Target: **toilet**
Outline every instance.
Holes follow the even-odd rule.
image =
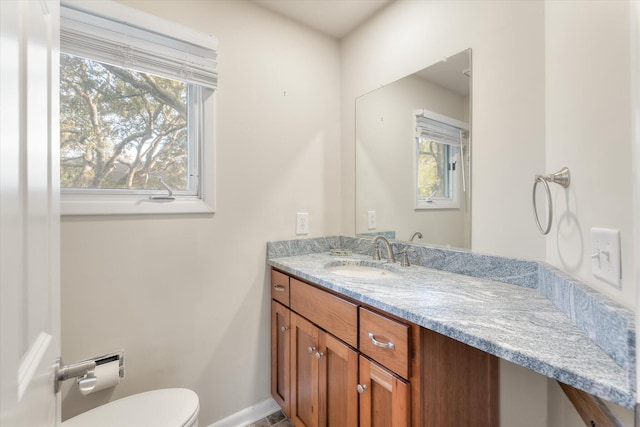
[[[159,427],[198,427],[199,400],[197,394],[191,390],[180,388],[172,388],[149,391],[133,395],[116,400],[71,418],[62,423],[62,427],[103,427],[126,426],[144,427],[148,426]]]

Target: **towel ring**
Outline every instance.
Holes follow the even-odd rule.
[[[562,169],[555,173],[547,175],[536,175],[534,181],[532,196],[535,221],[540,232],[544,235],[549,234],[553,220],[553,211],[551,194],[549,184],[550,181],[559,184],[564,188],[568,188],[570,181],[570,172],[567,167],[563,167]],[[536,202],[536,188],[539,183],[543,183],[545,189],[548,209],[547,216],[547,222],[546,227],[543,228],[540,222]]]

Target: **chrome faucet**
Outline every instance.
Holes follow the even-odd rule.
[[[377,235],[373,240],[372,245],[374,246],[374,250],[373,259],[376,260],[381,260],[378,244],[379,241],[382,241],[386,248],[387,254],[387,263],[395,263],[395,257],[393,253],[392,246],[386,238],[381,235]]]
[[[410,241],[413,241],[415,237],[419,237],[417,238],[422,239],[423,237],[422,233],[418,231],[414,232],[410,239]]]

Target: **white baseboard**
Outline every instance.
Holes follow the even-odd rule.
[[[209,425],[208,427],[235,427],[246,426],[271,414],[280,410],[280,408],[273,398],[269,398],[252,406],[244,409],[230,416]]]

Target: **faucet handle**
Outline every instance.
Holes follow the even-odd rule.
[[[376,242],[372,242],[372,246],[374,247],[373,260],[381,260],[380,249]]]
[[[410,252],[415,252],[412,248],[408,248],[408,247],[399,253],[402,255],[401,266],[404,267],[408,267],[411,265],[409,261],[408,254]]]

